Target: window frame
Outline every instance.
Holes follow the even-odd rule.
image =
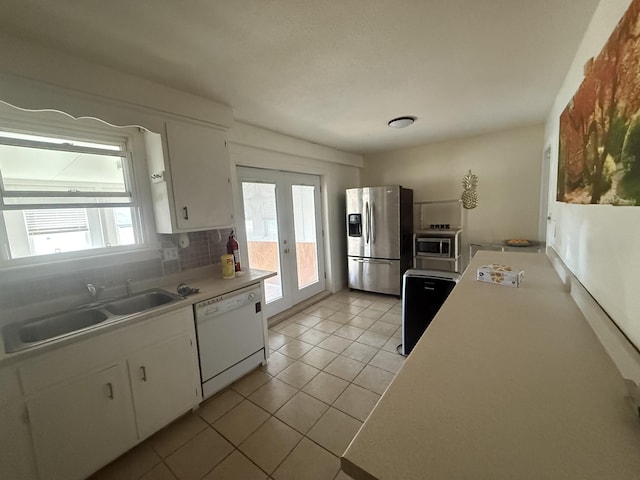
[[[0,271],[13,271],[12,279],[45,275],[65,270],[73,271],[78,268],[108,266],[133,261],[139,261],[159,257],[159,246],[151,204],[150,186],[144,182],[148,177],[142,131],[139,127],[116,127],[92,118],[76,119],[58,111],[30,111],[22,110],[0,102],[0,130],[9,132],[54,137],[85,142],[121,145],[122,150],[113,152],[114,156],[122,157],[125,186],[127,191],[118,194],[122,197],[130,195],[131,203],[75,203],[63,204],[71,208],[113,208],[122,207],[131,208],[135,244],[103,247],[60,253],[11,258],[8,235],[3,211],[34,210],[49,208],[60,208],[61,204],[43,205],[30,205],[20,204],[7,206],[4,202],[4,191],[0,191]],[[103,192],[97,192],[91,195],[69,195],[64,192],[51,192],[58,197],[83,198],[100,196]],[[28,141],[16,139],[16,143],[23,144]],[[68,267],[60,268],[61,263],[68,263]],[[78,147],[85,150],[96,150],[86,147]],[[0,189],[4,190],[4,186],[0,182]],[[100,150],[103,154],[108,150]]]
[[[6,190],[2,178],[2,174],[0,170],[0,210],[21,210],[55,208],[62,204],[64,209],[73,207],[82,208],[104,208],[137,206],[136,201],[135,188],[132,188],[132,161],[131,154],[127,149],[127,139],[118,140],[119,150],[112,150],[75,146],[66,146],[70,144],[58,144],[50,142],[38,142],[30,140],[10,138],[2,135],[2,131],[11,131],[8,129],[0,129],[0,144],[4,145],[50,151],[58,151],[76,153],[83,153],[107,156],[107,151],[110,155],[123,159],[123,178],[126,192],[92,192],[77,191],[73,192],[51,191],[44,190],[40,191],[34,190],[29,191],[23,190]],[[53,204],[7,204],[4,198],[32,198],[44,197],[59,198],[84,198],[107,197],[131,197],[131,202],[95,203],[75,203]],[[75,140],[68,137],[64,139]],[[116,141],[110,144],[115,145]]]

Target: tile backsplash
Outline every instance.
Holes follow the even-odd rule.
[[[189,232],[189,247],[179,248],[178,234],[157,234],[161,250],[170,247],[178,247],[178,260],[162,261],[162,251],[157,258],[139,262],[127,263],[97,268],[91,268],[68,273],[26,280],[6,285],[0,290],[0,310],[20,307],[34,302],[34,292],[38,292],[38,302],[44,302],[70,295],[75,295],[86,290],[86,284],[91,283],[109,288],[123,286],[129,278],[135,282],[157,278],[208,265],[219,264],[221,255],[226,254],[226,245],[231,229]]]
[[[178,235],[158,235],[161,244],[161,248],[174,247],[178,247],[179,260],[175,261],[171,261],[161,262],[164,270],[164,274],[170,274],[212,264],[220,263],[220,256],[226,253],[226,245],[231,229],[225,229],[221,230],[215,230],[189,233],[189,246],[185,248],[180,248],[179,245]]]

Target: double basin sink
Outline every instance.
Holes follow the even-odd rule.
[[[154,289],[137,293],[130,296],[107,300],[78,307],[74,309],[7,325],[3,330],[3,335],[6,353],[12,353],[63,337],[108,322],[121,319],[156,307],[181,300],[184,297],[159,289]]]

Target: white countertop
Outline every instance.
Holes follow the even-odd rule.
[[[626,392],[622,378],[561,282],[544,254],[482,251],[477,253],[463,277],[446,302],[342,457],[342,468],[355,479],[448,479],[534,480],[547,479],[635,479],[640,479],[640,424],[625,400]],[[516,288],[477,282],[475,273],[478,265],[502,262],[525,270],[523,286]]]
[[[192,276],[180,275],[180,282],[185,282],[191,287],[200,289],[200,293],[188,295],[187,300],[192,304],[242,288],[259,282],[276,275],[276,272],[272,272],[253,269],[246,270],[244,274],[230,279],[223,279],[219,271],[220,269],[211,268],[212,274],[208,274],[202,275],[202,268]],[[179,281],[171,280],[157,287],[163,288],[172,292],[176,292],[176,287]]]
[[[200,289],[199,293],[190,295],[184,299],[157,307],[140,313],[118,318],[96,325],[91,328],[77,332],[28,348],[12,353],[5,353],[4,348],[4,342],[0,332],[0,366],[4,366],[65,345],[117,328],[147,319],[151,317],[189,306],[195,303],[233,291],[262,281],[277,274],[273,272],[251,269],[246,271],[242,276],[237,276],[231,279],[223,279],[220,273],[220,269],[215,266],[212,266],[168,277],[143,282],[134,290],[134,294],[141,289],[160,288],[175,293],[177,284],[184,281],[191,287]]]

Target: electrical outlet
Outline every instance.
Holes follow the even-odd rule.
[[[163,248],[163,261],[179,260],[178,259],[178,248],[176,247],[171,247],[167,248]]]

